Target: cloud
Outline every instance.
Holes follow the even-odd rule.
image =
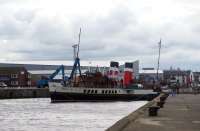
[[[57,60],[61,59],[71,60],[73,55],[72,45],[78,43],[78,38],[79,28],[82,28],[80,52],[81,59],[102,60],[117,60],[132,61],[137,59],[141,60],[142,66],[151,66],[155,67],[157,62],[158,46],[159,39],[162,38],[161,61],[161,68],[168,68],[172,65],[186,68],[188,67],[198,69],[198,63],[200,60],[197,55],[200,48],[199,40],[200,42],[200,29],[199,6],[200,2],[196,0],[191,1],[187,0],[182,1],[178,0],[158,1],[150,2],[147,0],[142,0],[139,2],[129,0],[125,2],[120,0],[115,2],[109,1],[98,2],[87,0],[83,2],[77,0],[73,2],[65,1],[53,1],[49,2],[45,0],[40,2],[31,0],[25,1],[26,0],[7,1],[1,0],[0,3],[0,59],[13,60]],[[79,1],[79,5],[75,4]]]

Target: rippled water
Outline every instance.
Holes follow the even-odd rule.
[[[3,131],[101,131],[106,129],[123,117],[140,107],[146,103],[145,101],[127,102],[96,102],[98,103],[93,102],[89,103],[90,102],[63,103],[50,103],[50,99],[46,98],[41,98],[39,99],[20,99],[0,100],[0,130]]]

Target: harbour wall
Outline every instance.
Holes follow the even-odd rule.
[[[49,96],[49,89],[47,88],[1,88],[0,91],[0,99],[6,99],[21,98],[48,98]]]
[[[151,101],[150,101],[146,104],[138,109],[127,116],[126,116],[118,121],[113,125],[106,130],[107,131],[121,131],[125,128],[126,128],[128,124],[134,121],[146,112],[150,106],[154,105],[161,99],[159,98],[165,94],[161,94],[155,98]]]

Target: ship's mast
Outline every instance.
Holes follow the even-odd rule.
[[[157,83],[159,80],[159,72],[160,60],[161,46],[161,38],[158,44],[159,48],[158,60],[157,67]]]
[[[74,57],[73,55],[74,59],[75,60],[77,56],[77,50],[78,44],[75,44],[72,46],[73,48],[74,53],[73,51],[74,55]]]
[[[78,42],[78,48],[77,53],[77,57],[79,57],[79,49],[80,43],[81,31],[81,27],[80,29]]]
[[[79,53],[80,39],[81,33],[81,29],[80,27],[79,37],[78,44],[73,45],[72,47],[74,48],[74,63],[71,74],[70,75],[69,79],[73,79],[75,75],[76,78],[77,70],[78,70],[81,77],[80,61],[79,57]]]

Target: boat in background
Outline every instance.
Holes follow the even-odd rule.
[[[133,79],[131,70],[126,67],[125,71],[120,73],[118,69],[118,62],[111,62],[111,66],[109,70],[105,73],[99,72],[98,70],[95,72],[88,72],[74,76],[73,74],[71,74],[71,75],[68,80],[65,80],[61,82],[49,82],[49,89],[52,103],[53,102],[64,102],[85,101],[125,101],[146,100],[151,100],[157,96],[158,96],[158,93],[153,91],[152,89],[144,89],[144,87],[140,84],[133,84]],[[76,72],[72,70],[72,73]]]
[[[119,63],[113,61],[110,63],[110,67],[108,71],[99,72],[97,67],[96,72],[87,72],[83,74],[82,74],[80,66],[79,51],[80,41],[81,29],[80,29],[78,45],[72,47],[74,47],[74,59],[75,59],[73,67],[71,73],[69,77],[63,76],[65,75],[64,70],[63,68],[59,68],[52,76],[52,79],[61,69],[62,73],[62,81],[58,82],[52,80],[51,78],[49,82],[48,81],[49,86],[49,90],[52,102],[61,102],[84,101],[123,101],[144,100],[150,100],[157,96],[159,94],[151,89],[137,88],[136,88],[132,85],[134,81],[133,72],[133,63],[125,63],[124,71],[122,72],[119,71]],[[60,66],[63,67],[65,66]]]
[[[51,102],[68,102],[87,101],[111,101],[127,101],[146,100],[151,100],[157,96],[158,96],[158,93],[154,92],[153,91],[153,90],[138,89],[134,89],[128,88],[129,89],[117,88],[98,88],[80,87],[64,87],[59,83],[48,83],[50,84],[50,88]]]

